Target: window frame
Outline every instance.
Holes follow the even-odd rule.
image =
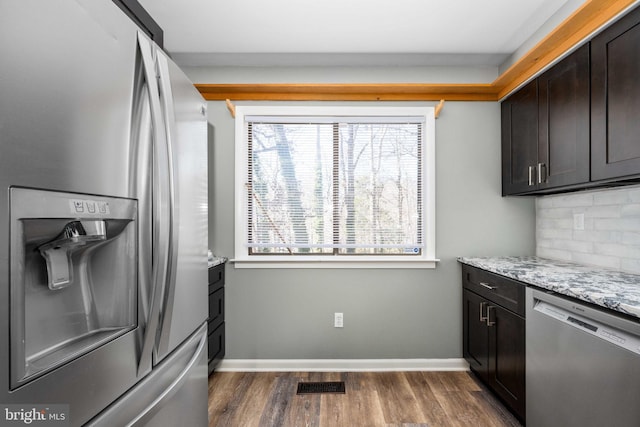
[[[231,260],[237,268],[435,268],[438,261],[436,257],[435,184],[435,107],[369,106],[247,106],[236,106],[235,125],[235,181],[234,185],[235,209],[234,215],[235,257]],[[246,179],[248,172],[248,141],[246,116],[333,117],[370,117],[417,116],[424,117],[422,156],[422,211],[423,215],[424,245],[421,255],[339,255],[249,255],[246,243],[248,228],[247,222]]]

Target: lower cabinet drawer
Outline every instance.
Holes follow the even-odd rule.
[[[224,288],[222,288],[209,295],[209,311],[208,316],[209,328],[209,332],[211,332],[219,326],[224,320]]]
[[[490,301],[495,303],[522,316],[525,316],[525,306],[524,301],[526,285],[522,283],[475,267],[463,265],[462,269],[463,277],[463,287],[477,294],[486,298]]]
[[[208,335],[208,357],[209,373],[211,373],[218,362],[224,357],[225,351],[225,326],[224,321],[220,326]]]
[[[224,286],[225,280],[225,264],[219,264],[219,265],[212,267],[208,269],[208,277],[209,291],[210,293]]]

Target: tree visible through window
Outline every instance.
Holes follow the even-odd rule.
[[[307,122],[258,118],[247,122],[248,164],[246,182],[247,214],[247,243],[249,254],[342,255],[421,255],[423,250],[422,182],[423,154],[422,139],[424,123],[420,121],[404,122],[382,118],[374,121],[355,118],[336,118],[334,122],[326,119],[315,121],[311,116]]]

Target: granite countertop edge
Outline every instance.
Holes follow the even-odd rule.
[[[227,262],[228,258],[226,257],[217,256],[217,257],[210,258],[208,261],[208,268],[211,268],[216,266]]]
[[[568,262],[553,260],[532,256],[502,256],[500,257],[457,257],[459,262],[532,285],[629,315],[640,318],[640,275],[622,272]]]

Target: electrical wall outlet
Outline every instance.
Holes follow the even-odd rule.
[[[343,321],[344,321],[343,314],[344,313],[340,313],[336,312],[335,314],[334,312],[334,327],[338,328],[342,328],[344,324]]]

